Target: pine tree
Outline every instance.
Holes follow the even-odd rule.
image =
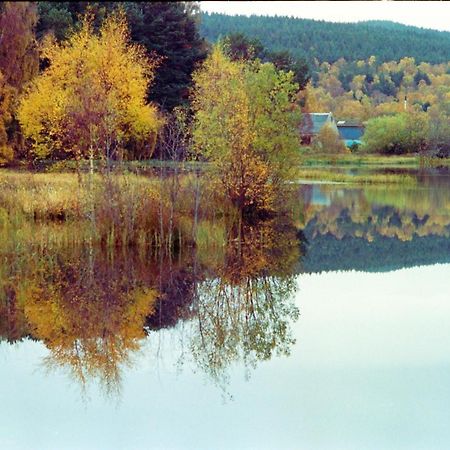
[[[144,45],[149,52],[154,52],[163,58],[157,71],[154,84],[148,99],[155,101],[165,110],[171,110],[176,106],[186,103],[188,99],[189,91],[192,81],[191,74],[196,67],[206,56],[206,47],[204,42],[198,34],[196,18],[192,11],[192,6],[186,5],[182,2],[145,2],[139,3],[129,1],[126,5],[127,13],[130,23],[132,39]]]

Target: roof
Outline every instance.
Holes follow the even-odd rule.
[[[302,133],[307,134],[318,134],[322,128],[326,123],[334,120],[331,113],[304,113],[302,116],[302,120],[301,129]]]

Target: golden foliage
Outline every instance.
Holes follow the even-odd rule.
[[[326,124],[320,131],[317,137],[317,143],[320,147],[320,150],[325,153],[330,153],[334,154],[339,153],[349,153],[343,141],[341,140],[339,135],[330,125]]]
[[[92,273],[94,267],[80,267],[77,263],[53,269],[52,276],[52,283],[45,285],[41,283],[29,284],[24,307],[24,314],[28,323],[29,331],[34,337],[44,342],[51,352],[47,360],[47,365],[54,366],[67,367],[81,383],[85,384],[88,377],[98,377],[108,392],[120,389],[120,367],[130,363],[131,354],[140,349],[140,343],[146,336],[144,328],[145,319],[154,313],[157,291],[151,288],[130,289],[120,278],[108,279],[109,286],[104,286],[100,277]]]
[[[13,158],[14,154],[12,149],[8,141],[7,128],[12,119],[12,104],[14,93],[14,89],[7,84],[4,76],[0,70],[0,166]]]
[[[109,157],[121,151],[129,140],[144,141],[149,145],[161,122],[155,107],[145,103],[147,89],[152,80],[157,61],[148,58],[142,47],[130,43],[128,29],[124,13],[119,13],[105,20],[98,35],[93,32],[92,18],[88,15],[83,19],[82,28],[61,45],[51,38],[46,39],[43,49],[43,56],[49,61],[49,66],[34,82],[21,103],[19,110],[19,119],[26,136],[32,140],[35,154],[42,157],[49,155],[84,157],[92,150],[96,155]]]

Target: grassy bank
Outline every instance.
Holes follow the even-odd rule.
[[[191,161],[181,161],[165,160],[150,159],[146,160],[122,161],[110,161],[110,170],[115,171],[138,173],[142,172],[149,173],[153,171],[156,173],[161,169],[166,170],[172,170],[177,169],[181,172],[203,171],[208,169],[209,165],[207,162]],[[79,172],[88,173],[90,169],[90,162],[87,160],[82,160],[78,162],[74,160],[64,160],[60,161],[48,160],[40,160],[38,161],[17,161],[13,164],[8,165],[8,169],[17,172],[61,173],[75,173]],[[95,172],[104,172],[107,168],[106,162],[102,160],[94,160],[93,164]]]
[[[423,157],[415,155],[390,156],[382,155],[369,155],[347,154],[340,155],[320,154],[304,154],[302,160],[302,166],[308,167],[317,166],[326,166],[347,167],[352,166],[359,167],[364,166],[394,168],[408,168],[431,167],[450,167],[450,158],[443,159],[439,158]]]
[[[323,154],[311,152],[302,153],[301,167],[306,168],[318,167],[369,168],[407,168],[450,167],[450,158],[425,157],[414,155],[397,155],[355,154]],[[150,160],[122,161],[111,161],[111,170],[118,170],[137,174],[141,173],[158,175],[161,169],[168,172],[177,169],[180,173],[199,172],[207,172],[211,166],[208,162],[192,161],[171,161],[151,159]],[[19,162],[14,166],[10,168],[17,172],[75,173],[80,171],[86,174],[89,170],[89,160],[78,162],[70,160],[60,161],[42,160],[38,162]],[[104,161],[94,161],[94,167],[96,171],[104,171],[106,166]]]
[[[310,180],[320,182],[353,183],[351,184],[389,184],[416,185],[416,178],[410,175],[402,174],[380,174],[376,173],[372,174],[355,175],[339,172],[332,170],[328,170],[325,168],[302,168],[300,172],[300,180]]]

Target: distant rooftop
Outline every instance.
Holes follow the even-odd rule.
[[[331,112],[327,113],[304,113],[302,117],[302,123],[301,127],[302,133],[307,134],[318,134],[323,126],[328,122],[333,122],[334,120]]]

